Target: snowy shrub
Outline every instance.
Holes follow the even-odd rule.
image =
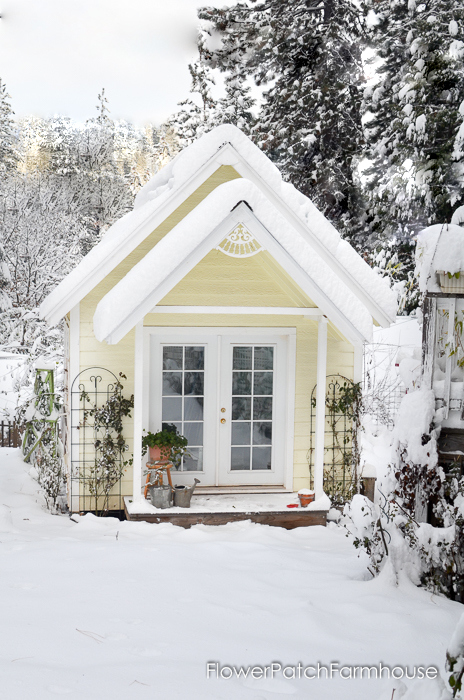
[[[437,445],[437,429],[434,424],[434,396],[431,390],[419,390],[407,394],[402,401],[394,434],[396,462],[390,466],[387,476],[379,487],[376,505],[357,495],[344,510],[343,525],[353,537],[354,545],[366,551],[370,560],[369,571],[376,576],[389,561],[396,577],[403,570],[415,584],[464,603],[464,479],[457,464],[446,473],[438,464]]]
[[[370,561],[368,569],[373,576],[376,576],[381,570],[385,556],[389,554],[386,537],[390,542],[391,538],[388,532],[386,534],[382,521],[382,514],[380,508],[365,497],[360,495],[355,495],[350,504],[345,505],[343,523],[349,534],[353,534],[353,544],[358,549],[362,549],[368,554]]]
[[[450,673],[448,682],[452,689],[454,698],[463,698],[462,687],[464,672],[464,613],[460,619],[452,637],[451,641],[446,654],[446,668]]]
[[[34,462],[38,473],[38,482],[43,488],[47,506],[52,512],[56,512],[57,500],[63,488],[65,476],[63,460],[61,453],[53,454],[42,448],[41,447]]]
[[[38,481],[43,488],[47,506],[51,511],[56,511],[57,499],[64,485],[64,472],[62,447],[58,430],[58,422],[61,411],[61,398],[55,393],[54,380],[54,370],[44,362],[39,362],[39,366],[35,371],[34,394],[24,411],[25,428],[22,443],[22,449],[25,461],[33,464],[37,471]]]

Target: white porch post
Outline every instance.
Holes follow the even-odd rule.
[[[135,352],[134,357],[135,361],[134,374],[134,417],[133,428],[134,432],[133,455],[133,501],[141,501],[142,475],[142,447],[141,443],[142,437],[143,390],[143,319],[135,326]]]
[[[317,375],[316,404],[315,434],[314,487],[316,500],[324,495],[323,487],[323,473],[324,453],[325,411],[326,378],[327,372],[327,317],[321,316],[318,322]]]

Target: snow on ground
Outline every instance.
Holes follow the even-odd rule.
[[[13,700],[43,700],[62,695],[90,700],[154,700],[272,700],[289,696],[319,700],[391,700],[392,680],[346,679],[256,679],[206,680],[206,663],[218,662],[222,665],[313,665],[337,662],[341,665],[437,665],[443,673],[445,650],[463,606],[416,588],[404,581],[396,588],[386,576],[371,581],[350,542],[336,526],[301,528],[291,531],[243,522],[217,527],[197,525],[189,531],[166,524],[129,523],[87,515],[76,523],[65,516],[50,516],[17,450],[0,449],[1,663],[1,696]],[[423,681],[413,698],[439,698],[434,681]],[[403,696],[399,689],[394,700]]]

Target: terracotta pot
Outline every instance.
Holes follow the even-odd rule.
[[[311,494],[298,494],[300,502],[300,506],[302,507],[306,507],[312,502],[315,500],[315,494],[313,493]]]
[[[150,461],[164,461],[169,459],[171,452],[172,447],[168,446],[155,446],[153,447],[149,447],[149,457]]]

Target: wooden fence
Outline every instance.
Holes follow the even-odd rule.
[[[18,427],[15,422],[4,421],[0,421],[0,447],[21,447],[21,439]]]

